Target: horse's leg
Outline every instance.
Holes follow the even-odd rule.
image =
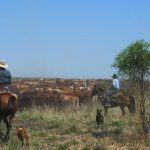
[[[3,136],[2,128],[0,128],[0,138],[4,137]],[[2,117],[0,115],[0,125],[1,123]]]
[[[92,101],[93,101],[93,105],[96,105],[98,102],[98,95],[94,95],[96,96],[93,96]]]
[[[9,116],[5,116],[2,118],[6,126],[7,130],[6,135],[5,135],[3,140],[8,140],[9,139],[9,135],[11,127],[11,119],[10,117],[9,121],[7,117]]]
[[[93,105],[95,105],[95,96],[93,96],[92,99]]]
[[[10,126],[12,126],[12,119],[14,118],[15,114],[13,114],[9,117],[9,121],[8,119]]]
[[[122,112],[122,116],[126,115],[125,114],[125,109],[124,111],[125,106],[120,106],[120,108]]]
[[[1,123],[2,118],[0,114],[0,125]]]
[[[104,111],[105,109],[104,114],[106,117],[107,113],[108,108],[104,106]]]
[[[128,110],[130,113],[131,115],[131,110],[130,106],[125,106],[129,109]]]
[[[76,110],[77,112],[79,105],[79,99],[77,97],[75,101]]]
[[[76,103],[73,99],[73,106],[76,111]]]

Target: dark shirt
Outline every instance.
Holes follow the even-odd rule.
[[[3,86],[11,84],[11,75],[10,71],[9,71],[4,68],[0,68],[0,85]]]

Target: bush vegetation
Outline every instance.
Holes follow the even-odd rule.
[[[95,121],[97,106],[93,106],[92,108],[88,106],[83,106],[76,112],[75,110],[67,108],[67,109],[59,111],[55,111],[53,108],[45,107],[45,109],[37,107],[34,107],[30,109],[25,109],[20,112],[18,111],[13,121],[12,129],[10,135],[10,140],[6,143],[1,142],[0,149],[7,150],[18,150],[22,149],[31,150],[71,150],[75,149],[77,150],[106,149],[135,149],[150,148],[150,144],[149,141],[143,143],[139,133],[140,133],[140,121],[138,118],[138,114],[133,115],[135,116],[130,116],[128,111],[125,116],[121,118],[121,112],[119,108],[110,109],[107,116],[104,117],[104,124],[103,129],[97,127],[96,121]],[[16,135],[16,126],[21,125],[27,127],[31,135],[30,144],[22,148],[21,143],[18,139]],[[4,124],[2,124],[2,129],[5,130]]]

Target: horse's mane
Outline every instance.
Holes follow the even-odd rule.
[[[104,85],[99,84],[95,84],[94,87],[95,88],[99,90],[104,92],[105,90],[103,86]]]

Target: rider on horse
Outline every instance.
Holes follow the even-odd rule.
[[[8,85],[12,84],[11,83],[11,75],[10,71],[9,71],[6,69],[8,66],[5,61],[1,60],[0,61],[0,90],[3,91],[9,91]]]
[[[111,106],[110,100],[112,95],[114,94],[112,93],[116,93],[120,88],[120,83],[118,79],[116,78],[118,78],[116,74],[113,74],[112,79],[113,77],[112,84],[112,89],[106,92],[105,96],[107,100],[106,106]]]

